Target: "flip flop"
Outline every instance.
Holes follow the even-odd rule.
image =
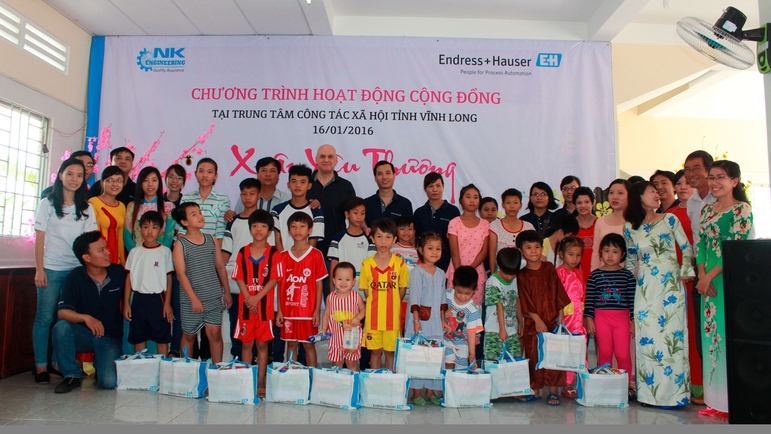
[[[430,397],[429,400],[432,404],[439,406],[441,405],[441,402],[440,398],[434,395],[435,396]]]
[[[577,391],[573,389],[566,389],[562,391],[563,396],[564,396],[570,399],[576,399],[577,397]]]
[[[561,404],[560,398],[558,394],[550,393],[547,397],[547,405],[553,406],[557,406]]]
[[[533,402],[541,400],[541,396],[527,395],[525,396],[521,396],[517,397],[517,400],[521,402],[526,403]]]

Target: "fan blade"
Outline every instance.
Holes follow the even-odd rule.
[[[754,54],[749,47],[731,34],[700,19],[693,17],[685,17],[677,23],[677,33],[686,43],[699,52],[717,62],[738,69],[747,69],[755,63]]]

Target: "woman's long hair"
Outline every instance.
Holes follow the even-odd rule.
[[[723,170],[728,177],[737,179],[738,181],[737,186],[733,188],[732,192],[733,198],[739,201],[744,202],[749,204],[749,202],[744,189],[745,185],[741,181],[741,175],[740,166],[735,162],[728,160],[719,160],[714,162],[710,167],[710,172],[712,168],[719,168]]]
[[[53,191],[48,198],[51,202],[54,208],[56,214],[59,219],[64,218],[65,214],[63,208],[64,204],[63,185],[61,178],[62,173],[70,166],[75,165],[80,166],[85,177],[85,167],[81,161],[75,158],[71,158],[66,160],[60,165],[53,188]],[[80,187],[74,192],[74,202],[76,213],[76,220],[80,220],[82,216],[86,218],[90,217],[85,212],[88,208],[89,191],[84,177]]]
[[[139,173],[136,183],[136,188],[134,198],[134,207],[132,215],[132,221],[136,225],[139,209],[144,199],[144,192],[142,188],[143,183],[149,175],[154,174],[157,176],[158,182],[158,187],[156,191],[157,204],[157,210],[162,216],[166,216],[164,199],[163,198],[163,179],[158,169],[151,166],[149,166],[142,169]]]
[[[656,189],[650,181],[639,181],[641,182],[634,183],[628,191],[628,203],[626,208],[623,213],[625,220],[631,223],[633,229],[637,230],[645,219],[646,213],[642,203],[642,194],[643,196],[649,187]]]

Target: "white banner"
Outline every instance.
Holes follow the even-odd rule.
[[[110,37],[106,38],[99,131],[109,126],[113,148],[128,143],[136,148],[135,164],[153,164],[163,171],[173,162],[190,160],[192,172],[198,159],[208,155],[219,163],[217,190],[227,193],[235,203],[240,180],[254,174],[255,161],[264,156],[276,156],[286,167],[293,163],[312,164],[317,147],[332,143],[340,158],[338,173],[353,183],[359,196],[366,197],[377,191],[371,170],[376,160],[391,160],[397,169],[396,191],[412,200],[415,209],[426,201],[421,179],[431,170],[445,174],[445,197],[455,204],[460,187],[473,181],[485,196],[498,197],[509,186],[526,192],[534,181],[545,181],[558,191],[560,178],[568,174],[579,176],[586,186],[606,185],[615,175],[615,158],[610,49],[606,42],[578,42],[371,37]],[[286,190],[287,175],[280,178],[279,189]],[[194,179],[187,183],[186,192],[198,187]],[[190,149],[202,134],[206,140]]]

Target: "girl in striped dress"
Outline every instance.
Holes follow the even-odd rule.
[[[336,367],[343,367],[344,362],[347,369],[358,371],[358,362],[361,356],[361,323],[365,315],[365,304],[357,291],[351,291],[355,281],[355,267],[350,262],[340,262],[333,270],[333,280],[336,290],[327,296],[325,312],[323,316],[321,334],[331,333],[328,343],[328,358]],[[343,343],[345,330],[349,327],[358,332],[358,343],[355,349],[345,348]]]

